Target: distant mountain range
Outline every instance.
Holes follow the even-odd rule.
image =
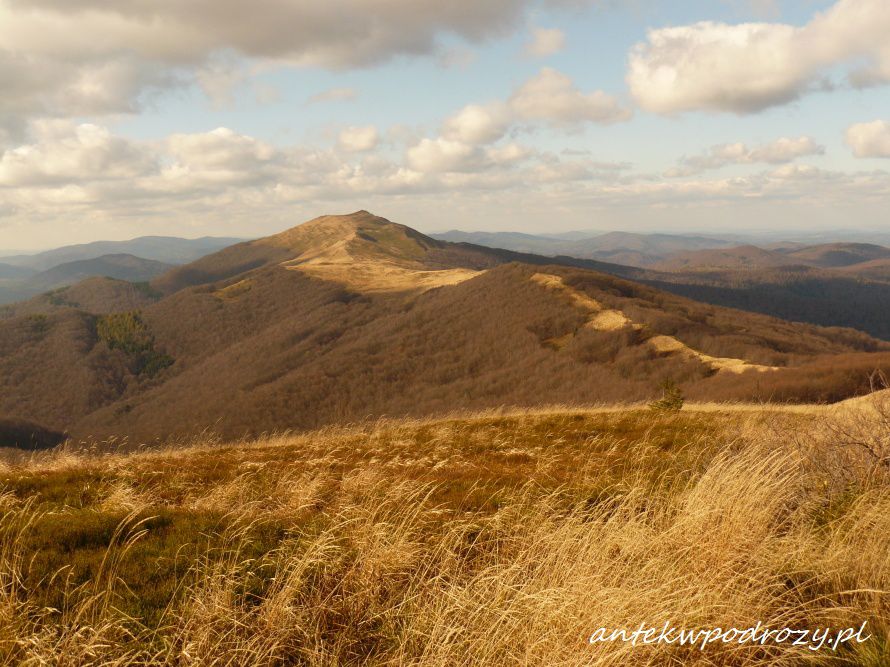
[[[125,254],[169,264],[184,264],[243,240],[238,238],[206,237],[195,239],[155,236],[146,236],[124,241],[100,241],[84,244],[66,246],[34,254],[0,257],[0,263],[43,271],[68,262],[93,259],[106,255]]]
[[[869,371],[890,368],[890,344],[853,329],[824,328],[701,303],[613,274],[648,270],[576,258],[552,258],[435,239],[362,210],[349,216],[325,216],[263,239],[236,244],[161,274],[147,285],[96,277],[0,311],[0,419],[37,424],[49,432],[66,431],[77,437],[126,436],[138,442],[189,436],[209,428],[228,437],[391,415],[418,415],[507,405],[536,405],[645,400],[657,395],[659,382],[670,377],[692,398],[753,400],[832,401],[867,391]]]
[[[207,237],[198,239],[186,239],[171,237],[142,237],[126,241],[105,241],[63,247],[31,255],[19,255],[0,258],[0,305],[27,299],[49,290],[58,289],[90,277],[107,277],[134,282],[148,281],[166,271],[174,265],[187,263],[238,242],[240,239]]]
[[[734,242],[715,238],[691,235],[639,234],[623,232],[611,232],[590,237],[573,234],[555,237],[499,232],[495,233],[450,231],[442,234],[434,234],[434,238],[451,242],[474,244],[548,256],[564,255],[584,259],[590,259],[633,266],[649,266],[673,253],[693,250],[730,247]]]

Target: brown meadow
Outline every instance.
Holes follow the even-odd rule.
[[[634,407],[601,409],[559,408],[379,422],[225,443],[206,438],[156,451],[121,453],[126,444],[109,442],[10,459],[0,474],[0,655],[4,664],[315,665],[503,665],[507,664],[708,665],[887,664],[890,656],[890,489],[887,466],[890,410],[861,400],[835,409],[694,406],[672,416]],[[713,645],[704,652],[688,647],[585,643],[593,630],[668,622],[682,628],[747,627],[759,621],[773,627],[857,627],[866,620],[871,640],[833,652],[789,646]]]

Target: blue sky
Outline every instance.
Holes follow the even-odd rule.
[[[27,8],[12,0],[0,0],[0,83],[7,92],[0,101],[0,248],[35,248],[64,243],[152,234],[253,236],[274,232],[320,214],[364,208],[427,232],[452,228],[540,232],[578,229],[737,232],[760,229],[875,229],[887,226],[890,150],[890,6],[883,0],[750,0],[700,1],[492,0],[488,3],[454,2],[446,8],[430,0],[337,0],[324,8],[307,0],[158,0],[122,0],[112,8],[99,0],[37,0]]]

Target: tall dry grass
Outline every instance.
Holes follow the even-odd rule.
[[[0,653],[6,664],[327,665],[707,665],[890,664],[890,475],[838,432],[881,443],[887,437],[879,410],[818,416],[775,413],[630,414],[491,416],[434,422],[382,423],[372,427],[267,438],[257,443],[128,455],[51,457],[7,468],[3,476],[9,489],[0,499]],[[792,646],[711,644],[706,651],[673,645],[586,644],[594,629],[664,625],[689,628],[768,626],[797,628],[867,626],[873,638],[836,653]],[[86,566],[81,545],[70,548],[70,567],[53,573],[52,583],[32,576],[40,560],[28,537],[59,517],[75,522],[114,517],[117,527]],[[180,562],[165,605],[150,623],[131,611],[140,572],[126,569],[133,558],[152,573],[150,554]],[[195,523],[191,551],[152,523],[158,514]],[[63,601],[58,607],[40,606],[48,591]],[[94,569],[84,582],[77,580],[76,565]]]

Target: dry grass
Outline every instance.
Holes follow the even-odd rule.
[[[416,421],[394,421],[230,444],[210,442],[134,454],[63,451],[38,455],[0,469],[0,659],[4,664],[331,665],[766,665],[890,663],[890,491],[885,461],[868,456],[858,443],[882,444],[888,436],[880,410],[736,411],[713,406],[666,416],[643,410],[546,410]],[[764,625],[799,628],[859,626],[866,619],[873,639],[835,653],[790,646],[712,645],[705,651],[675,646],[587,645],[586,638],[599,626],[634,629],[642,622],[693,628]]]

